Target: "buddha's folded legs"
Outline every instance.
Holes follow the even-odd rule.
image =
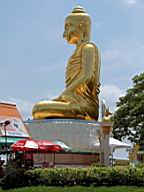
[[[34,106],[33,110],[32,114],[33,112],[34,119],[39,119],[56,118],[77,118],[77,116],[71,108],[70,105],[71,104],[67,102],[51,101],[42,101],[38,103]]]
[[[57,118],[63,118],[78,119],[97,120],[98,118],[98,108],[96,108],[94,109],[92,114],[89,114],[88,115],[86,107],[85,110],[83,112],[79,109],[81,109],[79,103],[72,104],[68,102],[52,101],[41,101],[34,106],[33,111],[33,115],[34,119],[40,119]]]

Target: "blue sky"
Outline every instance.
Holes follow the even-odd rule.
[[[123,95],[132,84],[131,80],[133,76],[144,71],[144,13],[144,0],[138,0],[76,0],[71,1],[69,0],[41,0],[43,1],[37,0],[0,0],[0,80],[0,100],[16,103],[24,119],[31,117],[31,110],[34,103],[43,99],[49,99],[58,95],[65,88],[65,70],[68,59],[75,47],[73,45],[69,45],[62,36],[64,25],[64,19],[72,10],[74,6],[79,5],[83,6],[92,18],[92,30],[91,39],[100,49],[102,61],[101,66],[101,90],[100,99],[104,98],[112,111],[115,111],[115,104],[119,96]]]

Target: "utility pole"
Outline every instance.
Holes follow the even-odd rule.
[[[6,156],[6,163],[7,165],[8,158],[8,154],[7,141],[7,128],[6,130],[7,126],[11,123],[9,120],[7,120],[3,122],[0,122],[0,126],[4,128],[5,144],[5,148]]]

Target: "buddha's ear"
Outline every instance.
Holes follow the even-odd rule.
[[[82,21],[79,25],[79,29],[81,38],[81,40],[84,40],[86,36],[86,24],[83,22]]]

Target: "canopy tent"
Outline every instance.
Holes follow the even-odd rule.
[[[119,149],[119,150],[123,148],[131,148],[131,145],[120,141],[114,138],[110,137],[109,139],[109,143],[110,149],[109,147],[110,151],[110,157],[109,155],[110,159],[110,164],[113,165],[114,163],[114,161],[115,157],[114,159],[113,154],[115,150],[115,149]],[[100,143],[98,142],[94,143],[93,145],[96,149],[100,150]]]
[[[124,142],[122,142],[114,138],[110,137],[110,146],[114,148],[131,148],[131,145]]]
[[[109,142],[110,147],[113,148],[131,148],[131,145],[120,141],[114,138],[110,137]],[[100,143],[98,142],[93,144],[95,146],[93,147],[100,148]]]
[[[52,142],[58,145],[60,145],[65,152],[72,151],[74,150],[63,142],[59,140],[52,140]]]

